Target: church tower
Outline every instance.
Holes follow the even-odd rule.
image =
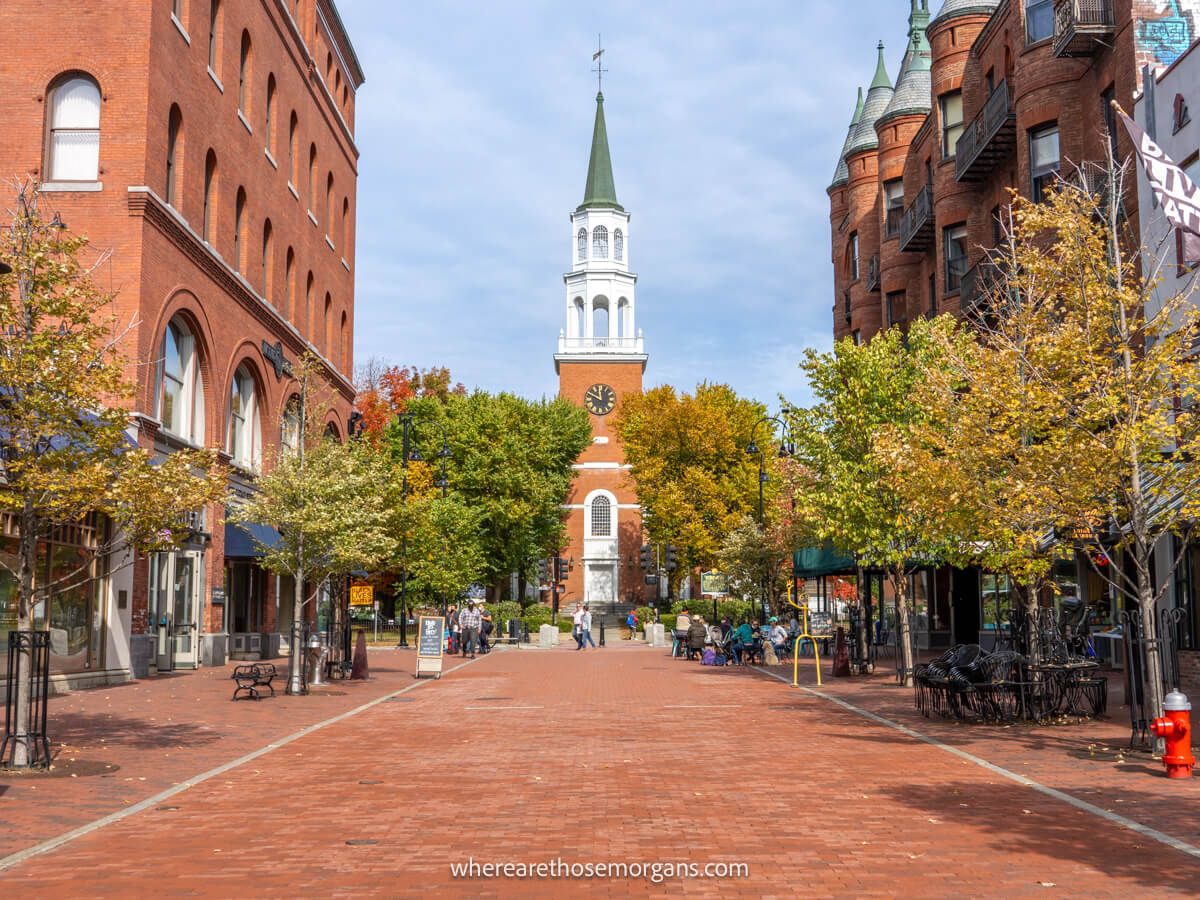
[[[635,276],[630,270],[630,214],[617,202],[605,122],[602,92],[597,94],[591,151],[583,201],[570,216],[571,268],[565,276],[565,326],[560,332],[554,362],[559,376],[559,395],[585,407],[591,418],[593,440],[575,463],[576,475],[567,503],[567,545],[561,554],[574,561],[561,606],[568,611],[586,598],[594,613],[612,611],[614,603],[642,603],[647,595],[638,557],[641,540],[641,510],[629,479],[620,440],[611,423],[625,396],[641,392],[647,357],[636,317]]]

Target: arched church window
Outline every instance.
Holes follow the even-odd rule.
[[[593,317],[592,326],[592,337],[598,340],[610,337],[610,326],[609,303],[606,297],[598,296],[592,300],[592,313]]]
[[[622,230],[618,228],[614,230],[613,241],[613,256],[616,261],[622,261],[624,256],[624,238]]]
[[[587,259],[587,232],[585,228],[580,228],[577,235],[577,255],[580,261]]]
[[[608,231],[606,227],[601,225],[596,227],[593,231],[593,257],[601,259],[608,259]]]
[[[611,537],[612,526],[611,501],[605,496],[601,495],[594,498],[591,504],[591,533],[593,537]]]

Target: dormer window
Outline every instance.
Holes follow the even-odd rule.
[[[606,226],[596,226],[593,232],[593,257],[599,259],[608,259],[608,231]]]

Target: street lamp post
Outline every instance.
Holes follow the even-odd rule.
[[[778,458],[786,458],[795,454],[795,447],[788,422],[785,417],[793,411],[785,406],[776,416],[765,415],[754,424],[746,450],[747,454],[758,457],[758,502],[757,519],[761,535],[765,535],[764,485],[770,480],[765,467],[765,452],[755,441],[760,426],[770,422],[770,441],[774,442],[776,430],[780,432],[777,453]],[[769,591],[770,575],[764,558],[764,568],[760,596],[760,603],[764,620],[768,612],[767,599]]]
[[[449,447],[445,423],[441,423],[442,439],[442,445],[437,455],[440,462],[439,469],[439,476],[434,485],[440,488],[442,498],[446,499],[448,491],[447,463],[453,457]],[[447,599],[443,594],[441,614],[444,620],[447,613]]]
[[[405,412],[397,415],[397,420],[402,426],[402,493],[401,498],[402,506],[406,506],[407,496],[407,475],[409,462],[421,461],[420,451],[412,444],[415,438],[414,417],[412,412]],[[405,520],[401,536],[401,614],[400,637],[397,647],[406,649],[409,645],[407,639],[407,522]]]

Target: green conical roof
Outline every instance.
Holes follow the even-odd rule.
[[[617,201],[613,176],[603,108],[603,94],[599,91],[596,96],[596,110],[593,135],[584,198],[579,208],[601,207],[623,209]]]
[[[849,145],[861,116],[863,108],[863,91],[859,86],[856,106],[850,122],[842,150],[839,155],[834,178],[829,188],[835,187],[848,182],[848,169],[845,158],[845,152]]]
[[[883,53],[884,49],[884,45],[881,39],[878,44],[877,49],[878,56],[877,61],[877,67],[872,81],[869,86],[868,90],[881,87],[887,88],[891,88],[892,84],[887,72]]]

